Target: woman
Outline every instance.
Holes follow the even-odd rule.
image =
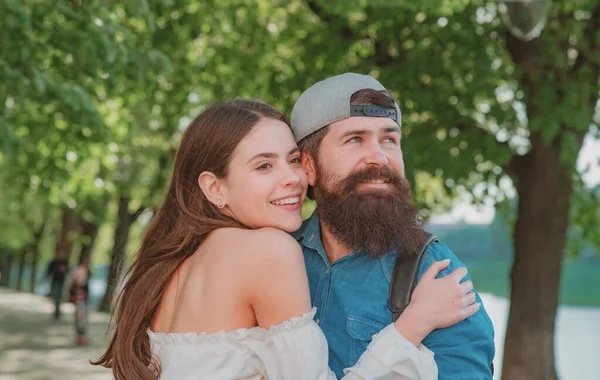
[[[300,153],[284,116],[274,108],[260,102],[236,100],[207,109],[195,119],[182,137],[166,198],[149,227],[118,302],[116,330],[107,351],[97,363],[111,368],[116,379],[336,379],[327,366],[328,351],[324,335],[313,320],[309,291],[301,248],[288,233],[301,226],[301,208],[307,188],[307,177],[301,165]],[[478,307],[464,291],[458,298],[450,294],[459,290],[459,285],[434,277],[447,263],[433,264],[415,291],[413,298],[435,298],[435,302],[412,302],[401,318],[378,334],[371,343],[378,350],[368,350],[345,377],[349,379],[372,378],[386,373],[393,378],[437,378],[437,369],[431,352],[419,344],[421,339],[433,329],[454,324],[475,313]],[[384,351],[391,341],[406,343],[406,364],[395,368],[385,368],[372,352]]]
[[[89,268],[89,258],[84,258],[80,264],[74,269],[73,274],[70,291],[70,298],[75,306],[75,330],[77,338],[75,343],[78,345],[87,345],[88,313],[89,291],[89,278],[91,274]]]

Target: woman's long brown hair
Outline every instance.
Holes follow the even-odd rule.
[[[115,330],[109,346],[100,359],[92,364],[111,368],[116,380],[140,380],[157,379],[160,375],[160,363],[153,359],[147,334],[164,292],[172,277],[183,261],[192,255],[210,232],[222,227],[245,227],[237,221],[224,215],[205,197],[198,184],[198,178],[201,172],[210,171],[220,178],[227,176],[228,163],[235,148],[261,118],[272,118],[288,123],[282,113],[267,104],[249,100],[235,100],[231,102],[214,106],[204,111],[192,122],[183,136],[176,157],[173,172],[165,199],[146,231],[135,261],[127,272],[125,284],[118,296],[113,316],[115,320]]]

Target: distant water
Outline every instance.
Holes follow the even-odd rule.
[[[600,380],[600,308],[560,306],[557,317],[555,343],[556,364],[559,380]],[[495,329],[496,357],[494,361],[495,373],[494,379],[501,379],[502,357],[503,347],[509,308],[509,303],[507,299],[494,296],[490,294],[481,294],[485,307],[492,320]]]

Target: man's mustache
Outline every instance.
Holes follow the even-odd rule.
[[[402,186],[402,178],[390,168],[386,166],[381,167],[373,167],[364,169],[351,174],[347,178],[343,180],[344,184],[344,190],[348,193],[354,191],[360,183],[378,180],[381,180],[399,190]]]

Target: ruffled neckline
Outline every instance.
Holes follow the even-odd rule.
[[[165,333],[155,332],[150,329],[146,330],[151,342],[163,345],[185,345],[205,343],[214,343],[226,341],[255,340],[265,340],[271,336],[300,328],[312,322],[316,313],[316,309],[314,306],[310,311],[305,313],[301,316],[292,318],[277,325],[274,325],[268,330],[261,327],[243,328],[230,331],[226,331],[222,330],[215,333],[199,333],[195,332],[181,333]]]

